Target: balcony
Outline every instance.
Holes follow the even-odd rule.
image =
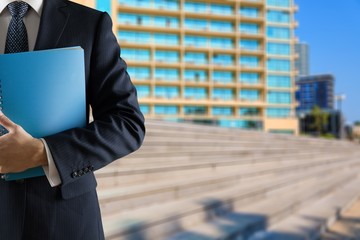
[[[240,2],[242,6],[264,6],[265,4],[265,0],[241,0]]]
[[[126,1],[120,2],[120,0],[118,4],[118,8],[119,10],[128,9],[140,9],[141,12],[144,12],[144,10],[157,10],[163,12],[176,12],[180,11],[180,9],[179,4],[175,4],[169,3],[160,4],[157,2],[150,2],[140,3],[142,2],[136,3],[136,1]]]

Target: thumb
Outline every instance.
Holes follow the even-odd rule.
[[[6,116],[4,114],[1,110],[0,112],[0,125],[1,125],[9,131],[9,132],[15,129],[16,125],[14,122],[13,122]]]

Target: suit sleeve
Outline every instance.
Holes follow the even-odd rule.
[[[87,86],[87,100],[92,108],[94,121],[84,128],[77,128],[46,137],[45,140],[51,152],[62,182],[62,185],[66,185],[75,181],[87,173],[101,168],[115,160],[125,156],[139,148],[143,141],[145,133],[144,118],[140,111],[138,103],[136,90],[126,70],[126,63],[120,58],[120,49],[117,40],[112,31],[112,24],[111,19],[107,13],[103,13],[98,24],[96,37],[92,48],[89,79]]]

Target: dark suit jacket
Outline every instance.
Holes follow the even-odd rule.
[[[86,95],[88,104],[92,107],[94,121],[83,128],[73,129],[50,136],[45,137],[60,175],[62,182],[61,186],[52,189],[45,177],[32,178],[21,183],[0,181],[0,239],[17,240],[53,240],[78,239],[95,240],[104,239],[96,190],[96,182],[93,172],[118,159],[138,149],[142,143],[145,133],[144,118],[139,109],[136,91],[126,71],[126,64],[120,57],[120,48],[116,38],[112,32],[112,23],[109,15],[65,0],[44,0],[44,3],[35,50],[39,50],[75,46],[81,46],[84,50],[85,56]]]
[[[115,160],[124,156],[139,148],[143,140],[145,131],[143,118],[138,105],[136,91],[126,71],[126,64],[120,57],[120,50],[117,40],[113,34],[111,20],[107,13],[100,12],[63,0],[45,0],[35,51],[36,50],[75,46],[81,46],[85,53],[85,67],[87,103],[92,107],[94,122],[81,129],[74,129],[46,137],[45,139],[51,151],[62,181],[61,190],[63,198],[71,198],[95,188],[96,184],[93,171],[101,168]]]

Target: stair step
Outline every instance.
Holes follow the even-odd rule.
[[[181,204],[179,201],[176,205],[181,207],[181,209],[175,207],[174,203],[164,204],[160,206],[155,206],[144,209],[140,209],[126,213],[113,218],[112,222],[109,217],[104,219],[104,226],[106,230],[108,239],[127,239],[131,235],[133,236],[142,232],[150,239],[162,239],[182,229],[186,229],[207,220],[214,216],[223,215],[234,209],[240,208],[246,206],[246,201],[240,201],[252,194],[253,198],[247,202],[257,203],[256,207],[251,203],[247,210],[243,208],[243,212],[261,211],[259,209],[279,214],[280,210],[276,210],[273,202],[269,201],[266,207],[264,201],[269,193],[275,200],[279,200],[279,190],[276,195],[271,193],[274,189],[283,187],[291,182],[294,187],[302,182],[308,182],[307,189],[311,186],[315,186],[327,184],[332,186],[331,184],[346,181],[354,174],[355,170],[349,170],[351,173],[346,170],[338,169],[337,172],[347,171],[336,179],[330,176],[324,177],[327,181],[316,178],[321,184],[315,184],[308,179],[298,178],[298,182],[295,181],[296,177],[290,177],[268,183],[263,183],[263,189],[254,190],[253,186],[238,187],[237,191],[231,190],[223,191],[227,194],[209,194],[200,198]],[[290,191],[285,187],[285,193],[291,193],[295,199],[302,195],[306,199],[309,197],[305,194],[314,193],[314,190],[305,193]],[[287,203],[292,205],[292,201],[284,201],[276,206],[281,208]],[[137,224],[132,224],[128,225],[130,219],[136,219]],[[317,195],[321,194],[323,190],[318,190]],[[293,206],[287,211],[289,215]],[[257,202],[254,198],[257,191]],[[262,203],[264,207],[260,207]]]
[[[216,217],[212,220],[201,225],[195,226],[167,238],[167,240],[209,240],[232,239],[247,239],[255,233],[262,233],[262,229],[267,229],[271,223],[279,219],[283,219],[292,214],[305,205],[313,204],[319,198],[326,198],[333,193],[327,194],[331,191],[341,189],[352,175],[351,171],[345,171],[340,180],[335,181],[332,179],[326,178],[316,182],[303,184],[299,186],[291,191],[284,192],[280,195],[274,195],[261,200],[255,203],[235,209],[228,214]],[[273,240],[279,240],[282,238],[273,238]],[[283,240],[292,240],[285,237]],[[313,187],[311,191],[308,190],[309,187]]]
[[[360,196],[359,190],[360,180],[359,174],[355,178],[344,186],[338,189],[328,196],[315,202],[315,203],[306,205],[295,214],[287,218],[286,218],[270,227],[269,231],[261,231],[253,235],[250,239],[253,240],[285,240],[308,239],[317,239],[320,237],[322,230],[325,230],[328,225],[335,220],[337,215],[351,203]]]
[[[277,169],[277,167],[289,165],[290,166],[300,166],[305,163],[311,164],[315,164],[320,161],[324,160],[328,161],[332,159],[337,159],[341,157],[340,154],[334,154],[330,157],[326,156],[316,156],[308,155],[299,162],[299,156],[285,156],[273,157],[265,159],[257,158],[235,160],[232,158],[224,159],[220,162],[211,161],[188,164],[169,164],[161,166],[128,166],[121,167],[117,166],[113,167],[109,166],[107,170],[103,170],[97,173],[97,177],[99,186],[116,187],[138,184],[142,185],[146,182],[154,183],[158,181],[168,182],[169,178],[173,181],[177,179],[187,179],[196,176],[214,175],[218,173],[230,173],[235,171],[239,174],[242,174],[242,178],[249,176],[272,171],[272,169]]]
[[[194,196],[203,192],[212,191],[223,188],[230,187],[251,178],[263,175],[296,173],[300,170],[304,171],[310,168],[314,169],[319,168],[328,169],[340,165],[344,165],[344,161],[336,159],[331,159],[321,160],[317,162],[312,162],[283,164],[281,167],[276,164],[263,164],[257,167],[250,165],[241,169],[236,169],[223,173],[213,174],[209,174],[199,177],[195,177],[184,179],[180,179],[160,182],[135,186],[123,187],[117,189],[99,190],[98,193],[101,204],[103,208],[103,213],[106,214],[123,209],[129,209],[143,206],[153,204],[161,200],[162,202],[180,199],[190,195]]]

